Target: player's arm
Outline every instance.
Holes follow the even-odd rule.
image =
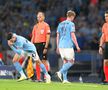
[[[71,36],[74,43],[76,47],[78,52],[80,51],[80,49],[77,41],[76,36],[74,32],[71,32]]]
[[[57,33],[56,44],[58,49],[59,37],[59,33]]]
[[[56,31],[57,35],[56,40],[57,50],[59,47],[59,41],[60,35],[59,37],[60,31],[60,23],[57,28],[57,33]]]
[[[102,47],[105,41],[104,34],[103,32],[102,35],[100,39],[99,50],[99,54],[103,54],[103,47]]]
[[[56,48],[56,53],[59,54],[59,42],[60,34],[59,36],[60,30],[60,23],[57,28],[57,33],[56,42],[57,50]]]
[[[50,34],[49,32],[46,36],[46,41],[45,48],[48,48],[49,43],[50,39]]]
[[[70,29],[71,27],[70,31],[72,39],[76,47],[78,52],[80,52],[80,49],[76,38],[75,31],[75,24],[74,23],[70,23]]]
[[[103,54],[103,47],[102,47],[105,41],[105,38],[104,31],[106,28],[106,24],[104,24],[102,28],[102,35],[100,39],[99,48],[99,54]]]
[[[50,39],[50,29],[49,25],[46,25],[46,41],[45,48],[47,49],[49,45]]]
[[[18,42],[18,46],[17,47],[14,44],[9,47],[16,53],[20,55],[23,55],[24,51],[22,49],[23,48],[23,43],[24,41],[22,41],[21,40]],[[18,48],[17,48],[18,47]]]
[[[47,52],[48,47],[50,39],[50,34],[49,32],[46,36],[46,41],[45,46],[43,52],[43,54],[46,54]]]
[[[32,32],[32,36],[31,41],[33,44],[34,40],[34,34],[35,28],[34,30],[35,26],[34,25]]]
[[[105,42],[105,38],[104,31],[106,29],[107,25],[105,23],[102,28],[102,35],[100,39],[100,44],[99,45],[100,47],[103,46],[104,42]]]
[[[43,52],[43,54],[46,54],[47,53],[47,49],[49,45],[50,39],[50,29],[49,25],[46,25],[46,29],[45,27],[46,31],[46,41],[45,46]]]
[[[100,47],[103,46],[105,40],[104,35],[104,33],[103,33],[100,39],[100,44],[99,45]]]
[[[57,47],[56,52],[58,55],[59,53],[59,33],[57,33],[56,42]]]
[[[22,54],[23,50],[21,49],[19,49],[15,48],[13,45],[9,47],[16,53],[20,55]]]

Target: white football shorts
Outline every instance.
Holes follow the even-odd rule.
[[[27,56],[33,57],[31,58],[35,61],[40,60],[39,56],[38,55],[37,51],[35,52],[29,52],[23,51],[22,55],[20,56],[29,57]]]
[[[72,48],[59,48],[59,50],[62,60],[75,60],[74,56],[75,58],[74,54],[75,55],[74,53],[74,49]]]

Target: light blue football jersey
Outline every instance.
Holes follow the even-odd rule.
[[[16,41],[15,42],[11,47],[13,51],[19,54],[21,54],[22,51],[32,52],[36,52],[36,49],[33,43],[32,43],[25,38],[21,36],[17,35],[16,36]]]
[[[61,48],[70,48],[74,47],[74,44],[72,40],[71,33],[71,32],[75,32],[75,26],[73,22],[66,20],[62,22],[58,25],[57,32],[58,34],[59,32],[59,41],[58,45],[59,43],[58,47]]]

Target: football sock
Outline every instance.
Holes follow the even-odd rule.
[[[48,73],[46,69],[44,64],[42,63],[41,62],[40,66],[42,70],[42,72],[46,75],[48,75]]]
[[[63,64],[62,69],[61,67],[60,71],[62,74],[69,69],[72,65],[72,63],[70,62]]]
[[[63,80],[67,80],[67,72],[66,70],[63,74]]]
[[[108,82],[108,66],[104,66],[104,68],[105,80],[106,81]]]
[[[39,65],[37,63],[36,66],[36,72],[37,80],[41,80],[41,70]]]
[[[25,75],[21,66],[19,63],[20,62],[15,62],[14,65],[17,71],[23,76],[25,76]]]

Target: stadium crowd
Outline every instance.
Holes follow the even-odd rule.
[[[108,7],[108,1],[106,0],[0,0],[0,51],[6,50],[9,49],[8,44],[7,46],[6,38],[5,38],[7,34],[6,33],[10,31],[13,32],[14,32],[25,37],[30,40],[31,38],[31,34],[33,27],[33,26],[36,22],[36,12],[40,11],[40,10],[45,12],[46,20],[46,22],[50,25],[51,29],[51,45],[55,47],[56,47],[56,45],[54,41],[53,43],[53,39],[55,42],[56,35],[56,31],[58,23],[66,19],[66,18],[65,14],[67,10],[74,10],[77,14],[76,19],[75,17],[76,30],[76,34],[80,48],[84,50],[98,50],[98,41],[100,37],[101,33],[100,34],[102,23],[103,25],[104,19],[104,12]],[[55,49],[56,48],[52,49],[55,50]]]

